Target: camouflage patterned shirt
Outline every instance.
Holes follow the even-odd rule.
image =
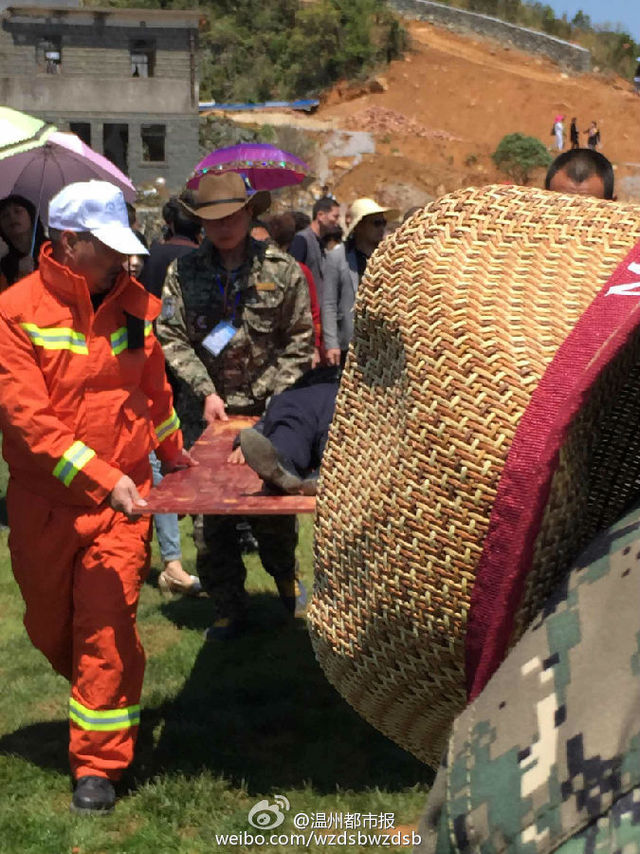
[[[229,413],[262,413],[268,397],[287,388],[310,366],[313,353],[314,335],[308,287],[299,267],[292,257],[273,246],[249,239],[247,261],[239,269],[230,273],[222,265],[212,244],[207,240],[197,249],[174,262],[168,270],[162,293],[162,312],[157,322],[157,336],[162,345],[167,363],[189,390],[201,413],[204,397],[215,393],[226,401]],[[202,342],[224,320],[235,326],[235,335],[218,355],[214,355]]]
[[[422,844],[415,849],[419,854],[478,851],[487,854],[506,852],[580,854],[607,852],[640,853],[640,509],[636,509],[594,541],[475,701],[456,720],[443,766],[440,770],[421,827]]]

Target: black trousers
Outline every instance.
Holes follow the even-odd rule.
[[[233,619],[241,618],[246,610],[247,598],[245,588],[246,571],[236,529],[237,517],[204,515],[202,534],[204,548],[198,550],[196,568],[203,587],[210,597],[215,619],[226,617]],[[296,572],[297,521],[296,516],[249,516],[249,521],[258,544],[260,558],[265,570],[275,578],[292,578]]]

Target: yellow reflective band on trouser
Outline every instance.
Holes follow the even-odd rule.
[[[88,349],[84,335],[70,328],[60,327],[42,328],[32,323],[20,323],[21,327],[26,331],[34,345],[50,350],[69,350],[77,354],[88,355]]]
[[[172,409],[171,415],[155,429],[157,439],[160,443],[166,439],[169,436],[179,429],[180,425],[179,419],[174,409]]]
[[[59,479],[64,485],[68,487],[79,472],[95,455],[95,451],[80,441],[76,441],[65,451],[53,470],[53,475]]]
[[[126,327],[120,327],[115,332],[110,335],[111,347],[113,355],[118,355],[128,348],[128,336]],[[152,323],[149,321],[145,321],[144,326],[144,336],[146,337],[152,332]]]
[[[117,709],[105,710],[95,710],[87,708],[71,697],[69,703],[69,712],[70,720],[82,729],[90,731],[113,731],[128,728],[140,724],[140,708],[139,704]]]

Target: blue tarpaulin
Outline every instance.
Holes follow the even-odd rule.
[[[262,103],[241,103],[225,104],[214,102],[199,102],[199,111],[216,110],[232,112],[235,111],[246,111],[268,109],[289,109],[310,111],[319,106],[319,100],[315,99],[304,99],[289,102],[287,101],[270,101]]]

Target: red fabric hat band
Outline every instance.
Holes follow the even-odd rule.
[[[618,267],[560,347],[541,379],[518,426],[500,479],[487,534],[477,570],[466,639],[466,671],[469,700],[476,698],[506,655],[514,627],[514,619],[532,563],[534,548],[550,492],[552,478],[558,467],[559,454],[572,422],[587,400],[598,377],[630,340],[640,323],[640,242]]]

